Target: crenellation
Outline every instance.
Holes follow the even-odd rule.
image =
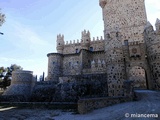
[[[140,43],[140,41],[132,41],[134,42],[129,42],[129,45],[139,45]]]
[[[88,39],[89,41],[84,43],[84,42],[81,38],[81,42],[80,43],[78,38],[76,42],[76,40],[71,41],[73,40],[70,40],[69,44],[67,40],[66,43],[64,40],[64,45],[63,46],[61,45],[62,46],[58,45],[57,48],[58,48],[62,50],[63,50],[63,54],[72,54],[77,52],[81,50],[82,49],[86,49],[92,51],[103,51],[104,49],[104,41],[105,41],[101,35],[101,37],[97,37],[95,41],[95,37],[94,36],[92,41],[90,38]],[[88,30],[87,33],[85,29],[82,33],[86,35],[90,34]],[[60,37],[62,36],[60,35],[59,35]],[[64,39],[64,37],[62,38]],[[61,51],[60,53],[62,53]],[[59,39],[58,40],[59,42]]]
[[[79,44],[79,39],[77,39],[77,44]]]

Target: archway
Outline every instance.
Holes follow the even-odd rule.
[[[141,89],[147,89],[147,81],[145,69],[141,68],[143,67],[137,66],[135,66],[131,68],[129,72],[129,79],[134,81],[134,88]]]

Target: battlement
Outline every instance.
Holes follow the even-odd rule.
[[[91,72],[94,73],[102,73],[106,72],[106,65],[105,60],[103,60],[97,59],[99,60],[95,60],[91,61]]]
[[[78,39],[76,40],[71,41],[73,40],[68,41],[70,42],[67,41],[66,40],[64,45],[70,45],[79,44],[80,42],[80,40]]]
[[[86,35],[90,36],[90,34],[89,30],[87,31],[85,30],[81,32],[82,36],[88,36]]]
[[[106,67],[106,65],[105,60],[101,60],[100,59],[96,60],[92,60],[91,62],[91,66],[92,68],[97,67]]]
[[[79,44],[79,46],[82,42],[83,41],[78,39],[76,40],[65,41],[64,45],[75,45]],[[100,37],[96,36],[98,37],[93,37],[90,41],[90,43],[94,43],[104,41],[104,39],[101,35]]]
[[[59,34],[57,36],[57,41],[60,40],[64,40],[64,35],[62,34],[63,35]]]
[[[139,45],[140,43],[140,41],[132,41],[134,42],[129,42],[129,45]]]

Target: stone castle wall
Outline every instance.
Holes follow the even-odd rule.
[[[79,53],[70,54],[66,54],[52,53],[48,54],[48,75],[47,80],[51,80],[58,81],[58,78],[63,76],[66,75],[73,75],[88,74],[101,73],[105,73],[106,69],[105,59],[104,54],[105,56],[104,51],[96,51],[80,50]],[[87,56],[89,57],[86,57]]]
[[[160,88],[160,33],[159,29],[160,25],[160,20],[158,19],[157,18],[156,27],[156,31],[154,31],[153,27],[148,21],[148,23],[144,32],[145,36],[145,38],[147,49],[147,59],[148,59],[151,71],[151,78],[153,81],[153,85],[154,89],[155,89],[159,90]]]
[[[83,44],[81,39],[81,41],[77,40],[76,43],[74,39],[72,42],[71,40],[69,44],[67,40],[66,42],[63,46],[63,54],[70,54],[79,53],[82,48],[83,50],[82,44]],[[89,45],[87,46],[87,50],[94,51],[104,51],[104,40],[101,36],[101,38],[97,37],[96,39],[94,38],[93,37],[92,41],[89,41]]]
[[[122,37],[122,41],[127,40],[131,42],[132,41],[139,41],[144,42],[143,35],[144,27],[147,21],[147,19],[145,9],[144,1],[136,0],[100,0],[100,4],[102,8],[103,12],[104,28],[105,28],[104,33],[105,31],[105,35],[110,32],[115,31],[113,30],[118,29],[120,33],[121,31]]]
[[[13,71],[12,73],[12,77],[11,84],[7,90],[5,91],[3,95],[22,95],[28,97],[31,95],[33,86],[35,85],[36,81],[36,80],[33,76],[33,72],[31,71]]]
[[[102,7],[104,24],[104,38],[96,38],[91,39],[89,31],[84,30],[82,33],[81,40],[66,42],[64,40],[64,35],[57,35],[57,53],[48,53],[48,71],[47,82],[36,84],[31,71],[17,71],[13,73],[11,86],[5,91],[4,95],[15,95],[30,96],[32,93],[32,100],[55,102],[74,102],[84,97],[104,97],[108,96],[112,97],[111,99],[107,98],[101,99],[82,100],[80,104],[80,110],[82,105],[83,110],[92,109],[92,105],[96,108],[100,107],[104,105],[112,104],[112,102],[119,103],[120,100],[117,99],[114,101],[113,97],[118,96],[127,96],[132,93],[130,80],[134,82],[134,87],[139,88],[160,90],[160,20],[157,18],[156,27],[156,31],[154,31],[153,26],[147,21],[145,9],[144,0],[100,0],[100,6]]]
[[[102,7],[104,24],[104,38],[91,39],[89,31],[84,30],[82,33],[81,40],[74,41],[70,41],[70,43],[64,41],[64,35],[57,35],[57,50],[59,57],[49,57],[48,72],[49,70],[48,80],[54,80],[58,81],[59,77],[63,78],[63,76],[72,75],[98,74],[107,74],[109,96],[116,96],[123,95],[123,84],[124,80],[133,80],[135,83],[135,87],[140,88],[149,89],[153,89],[159,82],[159,42],[154,42],[159,40],[160,37],[159,32],[160,30],[159,23],[156,23],[156,32],[147,31],[143,32],[146,28],[147,20],[144,1],[134,0],[100,0],[100,6]],[[60,59],[57,66],[52,65],[53,61],[57,60]]]
[[[51,80],[58,81],[59,76],[63,75],[62,74],[62,64],[63,56],[60,54],[56,53],[52,53],[47,55],[48,57],[48,73],[47,80]]]

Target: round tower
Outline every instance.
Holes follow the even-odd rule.
[[[85,30],[83,31],[82,32],[81,41],[81,45],[82,49],[84,49],[88,50],[89,49],[90,41],[90,32]]]
[[[160,26],[160,22],[158,18],[155,25],[156,25],[156,31],[154,31],[153,26],[149,23],[151,22],[148,22],[145,28],[144,33],[146,45],[147,51],[147,58],[150,66],[151,72],[151,78],[153,82],[152,81],[153,87],[151,88],[158,90],[160,90],[160,28],[159,30]]]
[[[126,40],[127,41],[131,42],[132,41],[139,41],[144,42],[143,32],[147,21],[147,19],[144,0],[127,0],[127,2],[123,2],[120,0],[99,0],[99,3],[102,9],[103,15],[104,27],[105,47],[105,55],[107,68],[108,80],[108,92],[109,96],[119,96],[123,95],[123,90],[124,92],[123,85],[124,81],[126,78],[126,71],[125,60],[123,50],[123,46]]]
[[[49,81],[53,81],[58,82],[59,78],[62,74],[62,68],[63,62],[63,58],[62,54],[56,53],[50,53],[46,56],[48,56],[48,73],[47,80]]]
[[[12,77],[11,84],[7,90],[5,91],[3,95],[22,95],[28,98],[31,95],[32,89],[36,81],[33,76],[33,72],[31,71],[27,71],[19,70],[17,71],[13,71],[12,73]]]
[[[58,36],[57,34],[57,53],[63,54],[64,44],[64,35],[59,34]]]

